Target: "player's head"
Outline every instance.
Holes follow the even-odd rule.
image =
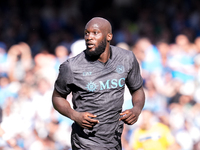
[[[146,130],[150,128],[152,123],[153,117],[153,115],[151,111],[146,109],[144,109],[141,114],[140,127],[141,129]]]
[[[87,23],[85,27],[84,36],[86,43],[86,48],[87,46],[86,52],[89,56],[93,56],[97,57],[101,55],[105,50],[107,48],[109,48],[110,42],[112,39],[112,29],[111,25],[109,21],[103,18],[99,17],[94,17],[96,18],[93,18]]]

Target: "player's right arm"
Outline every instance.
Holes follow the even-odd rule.
[[[79,112],[71,108],[70,103],[66,100],[66,96],[63,95],[56,91],[56,89],[54,89],[52,96],[52,100],[53,106],[59,113],[71,119],[77,123],[83,128],[88,129],[90,129],[100,121],[93,119],[92,118],[98,117],[97,116],[92,114],[88,112]]]

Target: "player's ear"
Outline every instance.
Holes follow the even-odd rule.
[[[108,33],[107,36],[107,41],[111,42],[110,41],[112,40],[113,34],[112,33]]]

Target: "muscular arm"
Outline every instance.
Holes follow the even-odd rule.
[[[65,96],[63,96],[54,89],[53,93],[52,98],[53,107],[61,114],[73,120],[74,120],[73,114],[76,113],[75,110],[72,109],[69,102],[67,101]]]
[[[136,91],[132,93],[132,102],[134,107],[137,108],[140,113],[141,113],[142,108],[143,109],[145,101],[145,96],[144,91],[142,86],[141,88],[140,88]]]
[[[81,127],[88,129],[92,128],[92,127],[100,121],[93,119],[91,118],[93,118],[97,117],[96,116],[90,113],[86,112],[78,112],[71,108],[70,104],[69,103],[66,99],[66,96],[63,96],[54,89],[52,97],[52,102],[55,109],[61,114],[73,120],[78,123]]]
[[[132,93],[132,102],[134,107],[131,109],[126,110],[119,114],[123,116],[123,117],[119,119],[123,121],[127,124],[131,125],[135,123],[136,122],[137,122],[139,116],[143,108],[145,101],[145,95],[143,89],[143,87],[140,88]]]

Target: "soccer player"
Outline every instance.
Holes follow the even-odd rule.
[[[110,45],[113,36],[112,33],[112,28],[110,22],[104,18],[97,17],[93,18],[85,25],[84,36],[86,44],[86,50],[74,57],[67,60],[62,64],[60,65],[59,74],[57,79],[52,97],[53,106],[58,112],[74,121],[72,126],[71,143],[73,150],[81,149],[86,150],[118,150],[122,149],[121,144],[121,136],[123,128],[123,124],[133,125],[137,120],[142,110],[145,101],[145,97],[142,85],[143,85],[143,80],[140,74],[139,65],[132,51],[126,50]],[[132,95],[133,108],[126,110],[122,112],[123,98],[125,84],[127,85]],[[73,109],[65,97],[72,92],[73,97],[72,99],[73,105]]]

